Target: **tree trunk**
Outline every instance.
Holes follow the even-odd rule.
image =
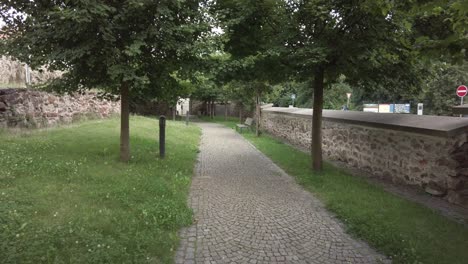
[[[210,116],[211,114],[211,119],[215,118],[214,117],[215,107],[214,100],[212,100],[211,103],[211,111]]]
[[[205,106],[206,112],[206,116],[208,116],[209,118],[211,111],[211,106],[210,101],[205,101],[206,108]]]
[[[188,125],[190,120],[190,117],[192,109],[192,102],[190,98],[188,98],[189,102],[188,111],[186,113],[186,125]]]
[[[213,100],[212,102],[211,100],[207,103],[210,104],[210,111],[209,115],[212,120],[213,118]]]
[[[177,120],[176,119],[176,110],[177,106],[175,105],[173,108],[172,114],[173,118],[173,121]]]
[[[240,119],[239,123],[242,124],[243,123],[242,120],[242,105],[240,105],[239,108],[239,119],[240,117],[239,121]]]
[[[128,162],[130,159],[130,155],[129,132],[129,90],[128,83],[125,82],[121,84],[121,120],[120,143],[120,160],[123,162]]]
[[[257,138],[259,136],[260,120],[260,94],[258,91],[256,94],[256,134]]]
[[[316,71],[314,79],[313,109],[312,126],[312,140],[311,149],[312,163],[312,167],[314,171],[322,171],[322,117],[323,99],[324,77],[324,69],[320,66]]]
[[[189,113],[191,114],[193,111],[193,107],[192,98],[189,97]]]
[[[227,106],[228,102],[229,101],[225,101],[225,119],[224,117],[225,121],[227,121],[228,111],[228,104]]]

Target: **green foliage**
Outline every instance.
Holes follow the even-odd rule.
[[[234,81],[236,88],[230,93],[234,100],[242,103],[241,99],[246,98],[248,102],[252,101],[255,96],[262,96],[268,93],[271,89],[271,84],[279,81],[283,78],[284,66],[280,61],[284,42],[279,36],[283,32],[280,26],[284,21],[285,15],[284,2],[277,0],[270,0],[254,1],[244,0],[240,1],[224,0],[216,1],[212,8],[212,13],[225,33],[224,51],[228,53],[227,60],[223,61],[223,65],[219,69],[218,78],[224,81],[223,84]]]
[[[176,96],[180,87],[171,74],[196,64],[197,52],[194,47],[199,47],[200,36],[208,27],[200,10],[200,1],[144,1],[129,0],[125,1],[56,1],[52,2],[14,1],[3,1],[0,5],[0,15],[6,26],[1,29],[3,47],[2,52],[21,60],[36,68],[46,65],[49,70],[64,70],[64,76],[52,86],[62,91],[70,91],[89,88],[99,88],[108,93],[118,94],[122,83],[126,83],[132,91],[131,95],[138,97],[146,96],[171,99]]]
[[[430,1],[422,1],[407,13],[414,19],[413,30],[416,40],[415,46],[423,52],[423,54],[431,58],[441,59],[452,62],[461,63],[468,59],[468,54],[466,50],[468,46],[468,4],[466,0],[453,0],[447,1],[434,0]]]
[[[455,91],[458,86],[463,84],[468,85],[468,64],[458,65],[452,65],[445,63],[435,63],[430,67],[431,71],[424,86],[422,86],[422,91],[419,95],[419,101],[424,103],[424,110],[425,114],[436,115],[452,115],[452,111],[451,107],[460,104],[460,98],[456,95]]]
[[[135,146],[132,161],[128,164],[118,163],[119,120],[89,121],[76,125],[44,131],[37,131],[14,135],[5,132],[1,134],[0,149],[0,235],[0,258],[2,263],[171,263],[178,243],[177,232],[181,227],[191,224],[192,214],[186,202],[197,153],[200,130],[195,126],[186,126],[182,123],[167,121],[167,151],[165,160],[158,159],[157,144],[157,121],[149,118],[131,117],[132,142]]]
[[[327,209],[333,212],[342,222],[350,233],[364,240],[381,252],[392,258],[393,263],[422,263],[445,264],[465,263],[468,256],[468,240],[468,229],[464,226],[442,216],[432,210],[389,193],[378,186],[368,183],[364,178],[353,176],[341,169],[335,167],[327,163],[322,173],[311,172],[309,155],[277,140],[269,136],[258,137],[247,131],[242,135],[289,174],[295,178],[298,183],[311,192],[324,202]],[[224,121],[215,119],[215,121],[234,128],[237,120]]]
[[[202,101],[206,101],[217,100],[219,92],[217,87],[210,73],[205,73],[197,71],[193,73],[191,80],[187,80],[182,83],[188,86],[187,90],[190,91],[191,98],[197,99]]]
[[[234,1],[226,0],[216,2],[214,10],[227,36],[225,48],[232,56],[225,69],[229,78],[250,82],[264,82],[268,84],[283,83],[275,86],[276,91],[267,99],[277,105],[286,106],[292,103],[290,96],[293,92],[297,94],[296,106],[311,106],[313,93],[304,87],[309,86],[316,70],[320,69],[325,72],[325,103],[324,108],[339,109],[346,103],[346,93],[352,91],[351,87],[357,87],[356,98],[369,98],[374,93],[385,96],[380,100],[401,100],[405,96],[394,96],[398,94],[413,94],[417,86],[421,83],[422,75],[416,59],[417,54],[413,46],[412,20],[407,15],[407,11],[413,4],[390,1],[279,1],[272,0],[260,1]]]
[[[248,111],[253,111],[255,103],[254,99],[255,93],[255,89],[250,86],[254,83],[239,81],[232,81],[227,84],[226,88],[228,92],[229,98],[232,101],[241,106]]]
[[[347,93],[352,93],[352,89],[350,85],[345,82],[344,76],[339,78],[337,82],[332,84],[324,90],[324,109],[328,109],[341,110],[343,106],[347,105]],[[353,105],[349,105],[349,109],[354,109]]]
[[[295,90],[291,89],[292,87],[288,85],[286,84],[288,83],[284,83],[273,86],[273,91],[268,96],[267,94],[266,101],[268,103],[272,103],[274,106],[279,107],[288,107],[288,106],[293,104],[291,96],[293,94],[295,94]]]
[[[306,103],[307,104],[311,99],[308,83],[299,83],[292,81],[274,85],[272,88],[272,92],[266,96],[266,103],[271,103],[275,106],[283,107],[287,107],[293,104],[293,101],[291,97],[294,93],[297,97],[295,100],[294,105],[300,107],[308,107],[304,103],[304,98]],[[304,97],[309,97],[305,99]]]
[[[411,31],[404,26],[408,21],[404,13],[406,5],[402,3],[391,1],[288,1],[288,8],[291,15],[290,26],[286,28],[290,33],[287,41],[288,53],[288,59],[299,75],[298,77],[309,81],[316,69],[322,69],[325,73],[325,82],[329,84],[336,82],[341,75],[345,75],[348,83],[371,91],[375,89],[377,83],[394,88],[393,92],[412,88],[419,82],[413,66],[415,54],[412,49],[411,42]]]
[[[291,96],[293,94],[297,95],[294,101],[294,106],[302,108],[312,108],[312,101],[313,93],[310,87],[310,82],[295,82],[291,81],[274,86],[273,92],[267,97],[267,102],[275,104],[273,106],[287,107],[293,103]],[[353,91],[350,85],[345,82],[345,77],[341,76],[336,83],[331,84],[324,90],[324,109],[331,109],[340,110],[347,102],[347,98],[346,93],[352,93]]]

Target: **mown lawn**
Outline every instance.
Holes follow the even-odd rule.
[[[259,139],[252,133],[247,132],[242,135],[295,179],[296,181],[323,201],[328,209],[334,213],[345,225],[349,233],[361,238],[386,255],[392,257],[394,263],[424,263],[445,264],[468,263],[468,228],[450,220],[427,208],[391,194],[359,177],[353,177],[345,171],[326,163],[323,173],[318,174],[312,172],[310,168],[310,155],[304,153],[267,135],[262,135]],[[223,117],[218,117],[213,120],[205,119],[223,124],[232,128],[238,123],[238,119],[232,118],[225,122]]]
[[[158,120],[141,117],[131,117],[131,163],[125,164],[118,161],[119,141],[119,119],[91,121],[51,130],[12,134],[8,132],[0,133],[0,263],[171,263],[178,243],[177,230],[192,223],[192,213],[186,202],[201,132],[197,126],[186,126],[181,122],[167,121],[166,160],[158,159]]]

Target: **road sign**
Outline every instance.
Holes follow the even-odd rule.
[[[468,94],[468,90],[467,86],[463,85],[461,85],[457,88],[456,92],[458,94],[456,95],[460,97],[464,97]]]

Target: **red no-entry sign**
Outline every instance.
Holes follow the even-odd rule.
[[[468,93],[468,89],[467,86],[463,85],[460,85],[457,89],[456,94],[457,92],[457,96],[461,97],[465,97]]]

